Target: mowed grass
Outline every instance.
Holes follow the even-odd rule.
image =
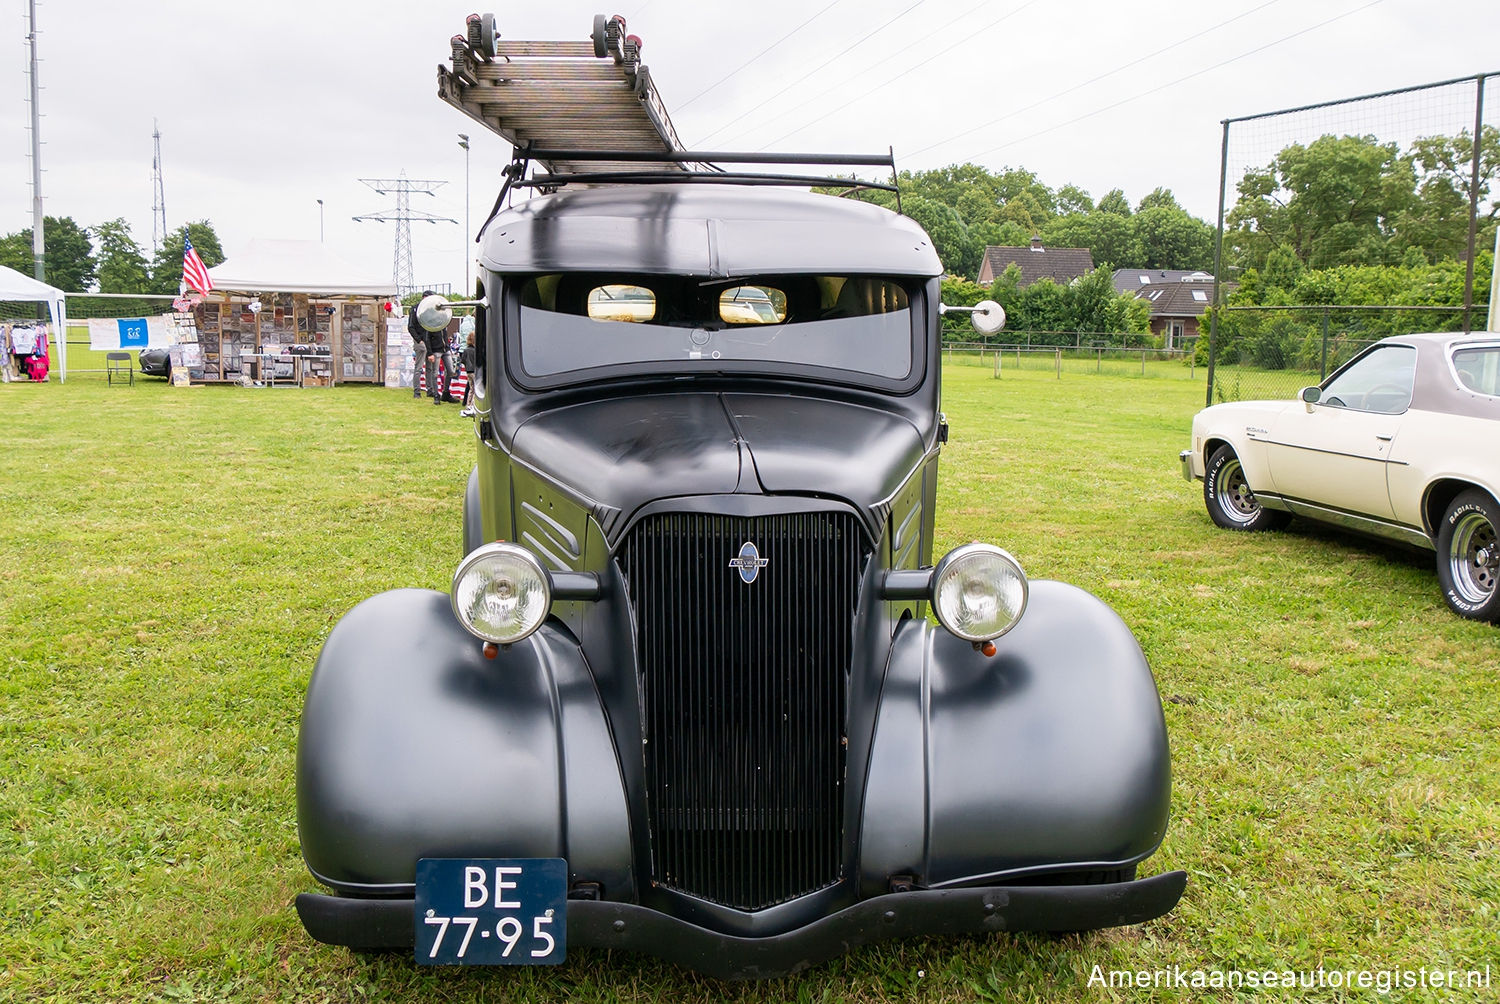
[[[1097,1001],[1234,999],[1224,991],[1107,989],[1089,981],[1101,969],[1482,969],[1500,979],[1500,630],[1454,618],[1441,602],[1429,557],[1298,523],[1285,533],[1249,536],[1215,530],[1175,462],[1203,393],[1201,382],[1026,371],[951,365],[943,398],[952,428],[939,496],[938,551],[974,538],[1008,547],[1034,576],[1069,580],[1106,598],[1137,633],[1156,673],[1173,745],[1173,817],[1164,846],[1142,873],[1181,868],[1192,873],[1185,899],[1169,917],[1144,926],[1062,938],[1028,935],[922,940],[869,947],[795,978],[755,984],[720,984],[641,957],[578,950],[562,969],[428,971],[399,956],[361,957],[308,940],[289,905],[297,892],[316,889],[299,859],[293,761],[301,699],[320,644],[339,616],[368,594],[396,586],[445,587],[458,553],[462,486],[472,463],[472,437],[456,412],[387,388],[286,389],[107,387],[101,375],[77,374],[65,385],[0,385],[0,414],[9,433],[0,473],[0,1000],[883,1001]],[[1487,990],[1243,991],[1242,1000],[1494,1000]]]

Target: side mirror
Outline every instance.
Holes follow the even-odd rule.
[[[1298,392],[1297,399],[1303,403],[1308,413],[1312,413],[1313,405],[1319,402],[1321,398],[1321,389],[1317,386],[1310,386],[1302,389]]]
[[[978,333],[988,336],[997,333],[1004,327],[1006,316],[1003,307],[993,300],[985,300],[971,307],[940,305],[939,311],[941,316],[951,312],[970,313],[971,324]]]

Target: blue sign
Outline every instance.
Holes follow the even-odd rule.
[[[554,965],[566,958],[566,919],[567,865],[565,859],[423,859],[417,861],[415,907],[415,956],[417,963],[432,965]]]
[[[119,335],[119,344],[121,348],[135,348],[139,349],[148,347],[149,341],[148,321],[144,318],[133,318],[131,319],[119,319],[117,323]]]

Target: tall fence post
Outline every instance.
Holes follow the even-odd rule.
[[[1328,345],[1329,339],[1329,308],[1325,306],[1322,313],[1321,337],[1322,341],[1322,351],[1320,369],[1320,384],[1327,375]]]
[[[1487,75],[1481,73],[1477,78],[1474,131],[1472,141],[1472,158],[1469,209],[1469,222],[1467,238],[1467,256],[1464,295],[1464,314],[1463,329],[1466,334],[1471,331],[1471,314],[1473,298],[1474,265],[1477,223],[1478,194],[1481,162],[1484,90]],[[1496,294],[1492,287],[1491,296],[1492,302]]]
[[[1210,313],[1210,340],[1205,407],[1212,404],[1215,371],[1219,313],[1221,302],[1221,283],[1222,253],[1229,142],[1230,120],[1226,119],[1222,121],[1223,129],[1221,152],[1221,176],[1220,180],[1217,223],[1214,248],[1214,270],[1211,308]]]
[[[1055,351],[1056,378],[1060,380],[1061,372],[1062,349],[1058,347]]]

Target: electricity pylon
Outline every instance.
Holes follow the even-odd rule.
[[[393,278],[398,290],[398,296],[404,296],[414,290],[414,274],[412,260],[410,224],[413,220],[434,223],[458,223],[454,219],[442,217],[410,208],[409,197],[412,193],[435,195],[435,189],[447,182],[439,180],[419,180],[407,179],[403,171],[398,179],[358,179],[378,193],[384,195],[395,194],[397,201],[396,209],[352,217],[356,221],[394,222],[396,226],[393,260]]]

